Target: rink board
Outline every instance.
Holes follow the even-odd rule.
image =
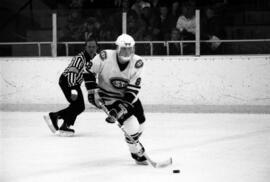
[[[148,111],[159,112],[231,112],[239,112],[270,113],[270,86],[269,82],[270,78],[270,55],[247,55],[245,56],[202,56],[198,57],[190,56],[179,56],[145,57],[144,72],[141,92],[140,97],[143,104]],[[58,85],[58,79],[65,67],[69,64],[71,57],[36,57],[26,58],[0,58],[0,65],[1,69],[0,80],[1,89],[0,104],[0,110],[6,110],[31,111],[36,109],[36,111],[44,111],[65,106],[67,103]],[[91,108],[87,101],[85,97],[86,108]],[[85,96],[86,93],[83,83],[82,88]]]

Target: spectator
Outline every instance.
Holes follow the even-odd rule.
[[[168,21],[169,19],[168,26],[170,27],[170,31],[173,28],[175,28],[175,26],[180,15],[180,4],[178,0],[173,0],[172,4],[171,2],[170,13],[168,15]]]
[[[79,41],[84,40],[83,37],[83,25],[82,27],[83,22],[80,13],[76,10],[72,10],[70,14],[67,21],[67,25],[64,28],[63,32],[65,33],[63,38],[61,39],[65,41]]]
[[[114,28],[114,27],[109,24],[105,24],[101,27],[99,35],[101,41],[112,41],[116,36],[117,38],[117,34]],[[104,50],[104,47],[103,48]],[[108,50],[108,47],[107,48]]]
[[[172,25],[170,25],[170,20],[168,14],[168,6],[167,8],[166,4],[161,4],[159,8],[159,30],[160,28],[159,40],[169,40],[170,36],[170,32],[172,28]]]
[[[155,14],[150,6],[150,5],[145,4],[147,5],[143,6],[142,7],[142,12],[141,17],[144,22],[145,22],[147,29],[146,31],[150,33],[153,39],[154,40],[158,40],[159,34],[160,34],[159,23],[159,18],[157,14]]]
[[[164,3],[160,3],[162,2],[159,0],[150,0],[150,2],[152,10],[155,14],[159,14],[159,9],[161,5],[162,4],[164,5],[165,3],[166,5],[168,4],[164,2]]]
[[[98,9],[113,9],[119,7],[119,6],[121,2],[121,0],[83,0],[83,6],[85,9],[89,9],[93,10]]]
[[[130,10],[130,4],[129,0],[123,0],[122,3],[122,11],[125,12],[129,12]]]
[[[114,5],[117,7],[122,7],[120,6],[124,3],[122,2],[126,0],[121,1],[123,0],[114,0]]]
[[[123,26],[118,25],[116,21],[116,20],[118,17],[113,15],[108,17],[107,16],[106,21],[102,27],[102,28],[105,27],[107,33],[111,34],[109,35],[104,39],[107,39],[108,41],[112,41],[116,39],[119,34],[120,34],[122,30],[118,30],[120,29],[118,28]]]
[[[81,14],[76,10],[71,10],[66,24],[62,29],[63,34],[59,39],[59,41],[82,41],[84,40],[83,25],[83,19],[81,18]],[[81,50],[81,46],[79,45],[71,45],[73,46],[69,46],[69,55],[74,55],[80,52]],[[65,46],[61,45],[58,49],[58,55],[62,55],[60,56],[66,55],[66,50]]]
[[[223,22],[223,19],[221,15],[216,14],[215,8],[212,6],[207,6],[203,12],[201,20],[201,38],[204,40],[217,40],[223,39],[225,38],[225,34]],[[200,51],[204,54],[212,54],[220,52],[222,47],[220,42],[213,42],[211,43],[203,43],[201,47],[202,47],[202,51]]]
[[[186,33],[187,36],[194,36],[195,34],[196,25],[195,22],[195,7],[192,3],[188,2],[184,2],[182,6],[182,13],[179,17],[177,21],[176,28],[178,28],[182,34]],[[189,35],[190,34],[192,35]]]
[[[182,13],[179,17],[176,24],[176,28],[180,31],[182,39],[185,40],[195,40],[196,23],[195,20],[195,4],[191,2],[184,2],[182,6]],[[194,54],[195,52],[195,48],[194,43],[188,43],[183,46],[184,54]]]
[[[160,2],[161,4],[160,0],[150,0],[152,7],[153,8],[157,8],[157,10],[160,6]]]
[[[130,5],[130,4],[129,0],[121,0],[121,6],[119,6],[116,10],[116,12],[109,17],[110,22],[111,26],[115,27],[117,34],[121,34],[122,30],[122,13],[124,12],[129,13],[131,13],[129,12],[134,10],[131,10]]]
[[[151,4],[145,0],[136,0],[135,3],[132,4],[131,9],[135,11],[139,17],[142,15],[142,9],[145,7],[151,7]]]
[[[97,19],[93,17],[89,17],[85,23],[84,24],[84,40],[86,40],[90,38],[93,38],[98,39],[99,37],[98,38],[98,33],[100,28],[100,24],[97,20]]]
[[[72,11],[76,11],[78,15],[82,18],[83,16],[83,8],[82,10],[83,6],[83,0],[71,0],[71,2],[69,4],[69,10]]]
[[[146,24],[137,14],[134,10],[132,10],[128,12],[127,17],[127,31],[135,40],[142,41],[146,30]]]
[[[169,55],[179,55],[181,54],[181,50],[180,43],[172,42],[173,43],[169,43]],[[179,41],[181,39],[180,32],[177,28],[173,28],[171,31],[170,40],[173,41]]]
[[[96,31],[99,31],[102,25],[105,24],[108,16],[107,14],[109,14],[108,12],[102,9],[97,9],[94,11],[94,15],[90,17],[94,17],[96,21],[95,22],[95,27]]]
[[[81,8],[83,4],[83,0],[72,0],[69,6],[74,9],[78,8],[79,10]]]
[[[173,0],[171,4],[171,15],[176,18],[178,18],[180,14],[180,4],[179,0]]]
[[[74,41],[72,42],[80,41],[84,41],[88,39],[93,37],[98,38],[96,35],[98,25],[99,25],[95,18],[88,18],[85,23],[83,16],[82,18],[81,10],[76,6],[75,6],[77,1],[74,1],[73,7],[76,7],[75,9],[71,9],[70,12],[67,22],[67,23],[63,30],[64,35],[59,39],[62,41]],[[69,55],[73,56],[77,54],[81,51],[81,45],[75,44],[70,46],[69,47]],[[62,49],[61,52],[63,52]]]

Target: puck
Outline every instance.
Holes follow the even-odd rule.
[[[180,173],[180,170],[179,169],[175,169],[174,168],[173,173]]]

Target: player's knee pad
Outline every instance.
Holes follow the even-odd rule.
[[[132,136],[133,135],[137,134],[139,130],[140,126],[136,118],[134,117],[136,116],[130,116],[129,118],[125,120],[123,124],[124,128],[128,135]]]
[[[144,130],[144,124],[139,124],[139,126],[136,133],[135,133],[129,136],[132,137],[133,141],[132,140],[128,137],[126,136],[125,138],[126,142],[130,144],[134,143],[134,141],[137,142],[138,142],[140,137],[142,134]]]
[[[140,145],[139,139],[142,134],[144,130],[145,125],[143,124],[138,124],[138,120],[136,123],[136,129],[134,126],[133,130],[134,129],[133,133],[134,132],[136,131],[137,132],[133,134],[128,137],[126,135],[125,139],[128,145],[129,149],[129,151],[133,154],[137,154],[141,152],[143,153],[144,149],[141,144]],[[129,138],[132,137],[132,140]],[[134,121],[133,125],[135,123]]]

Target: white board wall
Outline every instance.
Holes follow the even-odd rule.
[[[190,57],[144,57],[145,61],[144,67],[145,67],[143,78],[143,87],[140,94],[141,101],[147,105],[244,105],[270,105],[270,55],[262,56],[212,56]],[[60,57],[56,58],[46,57],[37,57],[35,58],[0,58],[0,86],[1,90],[0,101],[1,104],[65,104],[66,101],[58,85],[58,78],[70,61],[72,57]]]

